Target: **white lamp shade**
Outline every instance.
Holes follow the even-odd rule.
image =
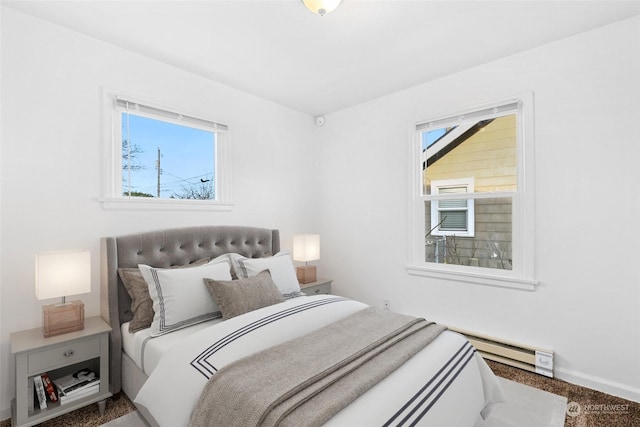
[[[320,259],[320,236],[316,234],[301,234],[299,235],[294,235],[293,246],[293,259],[296,261],[306,262]]]
[[[91,273],[90,250],[74,250],[72,251],[65,251],[41,253],[36,255],[36,296],[39,300],[62,297],[72,295],[91,292]]]
[[[333,11],[339,6],[342,0],[302,0],[306,7],[313,12],[320,15],[324,15]]]

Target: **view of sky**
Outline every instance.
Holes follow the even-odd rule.
[[[132,150],[136,148],[141,152],[133,155],[131,161],[133,166],[140,166],[139,170],[131,169],[131,191],[142,192],[157,197],[158,170],[156,166],[159,148],[161,169],[160,180],[160,197],[169,197],[176,193],[182,193],[187,188],[194,185],[201,186],[201,180],[214,180],[215,133],[140,116],[129,114],[127,131],[127,114],[122,112],[122,135],[124,139],[130,138]],[[123,166],[123,189],[127,190],[128,172]]]
[[[421,133],[422,141],[422,150],[424,150],[430,146],[445,134],[447,129],[445,128],[436,129],[427,131]]]

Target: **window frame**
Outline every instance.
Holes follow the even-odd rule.
[[[217,210],[228,211],[232,209],[231,196],[231,178],[230,139],[228,126],[209,119],[204,115],[191,112],[184,108],[166,105],[109,89],[104,89],[103,94],[103,195],[99,200],[105,209],[120,209],[143,210],[153,209],[170,210]],[[124,100],[144,106],[151,110],[155,110],[164,113],[155,115],[149,112],[131,111],[132,114],[181,125],[215,132],[215,172],[216,200],[177,199],[128,196],[123,194],[122,175],[122,163],[121,116],[123,111],[118,102]],[[182,121],[185,116],[188,120]]]
[[[532,91],[515,96],[471,108],[460,108],[458,112],[436,116],[428,120],[420,120],[411,124],[410,172],[409,223],[408,231],[409,253],[407,272],[411,275],[475,284],[534,291],[538,283],[536,259],[535,213],[534,136],[534,97]],[[421,126],[428,123],[445,124],[460,122],[467,116],[492,117],[507,115],[502,108],[515,103],[516,124],[517,188],[515,192],[473,193],[468,195],[467,199],[512,197],[512,254],[514,265],[512,270],[489,269],[481,267],[425,262],[425,236],[427,232],[425,221],[425,200],[435,201],[445,199],[455,199],[456,195],[424,195],[421,140]]]

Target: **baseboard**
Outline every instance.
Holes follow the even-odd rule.
[[[597,377],[569,370],[556,366],[555,371],[556,378],[570,383],[585,387],[629,400],[640,403],[640,389],[623,384],[607,380]]]

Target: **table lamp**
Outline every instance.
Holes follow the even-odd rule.
[[[293,246],[293,260],[296,261],[305,262],[305,266],[298,266],[296,269],[296,273],[299,283],[305,284],[313,282],[317,280],[316,266],[308,265],[307,262],[320,259],[320,237],[316,234],[302,234],[298,235],[294,235]]]
[[[61,297],[61,303],[43,306],[43,336],[48,337],[84,329],[84,303],[79,300],[66,302],[66,296],[91,292],[91,273],[90,250],[73,250],[66,251],[49,252],[36,254],[36,296],[38,300],[48,299]]]

